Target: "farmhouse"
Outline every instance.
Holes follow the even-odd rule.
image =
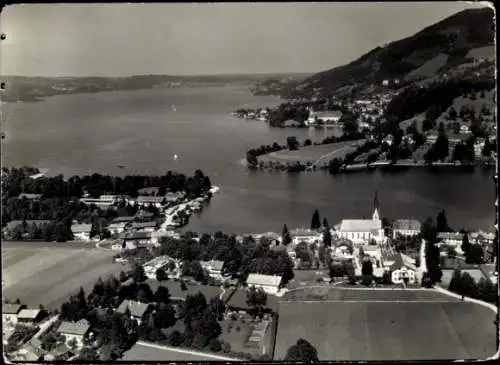
[[[390,269],[391,273],[391,279],[394,284],[401,284],[405,282],[405,279],[408,284],[414,284],[416,281],[416,274],[417,270],[416,267],[408,262],[405,263],[401,255],[395,255],[395,262],[391,265]]]
[[[75,239],[78,240],[83,240],[85,241],[90,240],[90,235],[92,227],[92,225],[90,224],[74,224],[71,226],[71,230]]]
[[[131,300],[124,300],[115,311],[119,313],[124,314],[128,311],[130,315],[131,319],[135,319],[139,325],[140,325],[146,314],[150,313],[154,307],[149,303],[142,303],[137,301]]]
[[[135,217],[137,221],[141,221],[145,222],[146,221],[150,221],[154,218],[154,214],[153,213],[142,210],[141,210],[136,213]]]
[[[32,325],[38,322],[42,319],[43,313],[44,312],[39,309],[22,309],[18,314],[17,316],[18,320],[18,324],[28,325]]]
[[[136,199],[135,203],[139,205],[140,206],[147,206],[151,204],[159,208],[161,207],[163,200],[164,202],[164,197],[158,197],[144,196],[140,196]]]
[[[247,282],[248,287],[252,287],[260,288],[266,292],[266,293],[275,295],[279,292],[282,279],[282,276],[269,275],[255,274],[249,274],[246,282]]]
[[[58,331],[60,334],[65,336],[65,341],[66,345],[70,346],[71,342],[76,341],[76,346],[80,348],[83,347],[83,342],[84,338],[88,335],[90,328],[91,327],[89,323],[86,319],[82,319],[77,322],[68,322],[66,321],[62,322],[58,329]]]
[[[414,219],[398,219],[393,224],[393,238],[395,238],[399,235],[406,236],[415,236],[419,234],[421,230],[421,225],[419,221]]]
[[[41,347],[41,343],[38,347],[33,343],[34,341],[32,340],[23,346],[19,351],[17,355],[19,357],[15,360],[18,361],[40,361],[44,359],[44,356],[45,352]]]
[[[84,197],[79,199],[81,203],[83,203],[87,205],[94,205],[100,208],[106,209],[113,206],[115,203],[115,199],[114,197],[106,196],[102,196],[98,198],[92,198]]]
[[[200,261],[200,265],[201,265],[203,269],[207,271],[209,276],[215,279],[222,280],[222,270],[224,263],[223,261],[212,260],[210,261]]]
[[[21,310],[25,308],[25,306],[20,304],[16,304],[4,303],[2,305],[2,323],[17,324],[18,319],[18,315]]]

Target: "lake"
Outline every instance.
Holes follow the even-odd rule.
[[[293,175],[276,172],[248,171],[242,162],[248,149],[273,142],[284,144],[287,136],[296,136],[302,143],[304,139],[321,140],[331,131],[300,129],[275,129],[260,121],[239,120],[228,113],[236,109],[278,104],[280,99],[267,96],[253,96],[245,86],[216,86],[212,87],[156,89],[69,95],[51,97],[42,102],[2,104],[2,129],[7,136],[2,145],[2,162],[4,166],[29,165],[48,170],[50,175],[61,173],[67,176],[97,172],[115,175],[134,174],[163,174],[169,169],[189,174],[199,167],[221,191],[199,216],[193,216],[187,229],[208,232],[219,230],[230,233],[280,231],[284,222],[290,227],[308,226],[315,208],[333,224],[344,218],[371,217],[374,193],[378,189],[381,215],[390,219],[413,217],[422,220],[429,216],[436,217],[439,210],[445,209],[450,225],[455,228],[472,228],[491,229],[494,223],[494,199],[493,170],[478,169],[470,173],[446,172],[437,174],[422,169],[390,174],[375,171],[332,176],[320,171]],[[180,157],[173,160],[174,153]]]

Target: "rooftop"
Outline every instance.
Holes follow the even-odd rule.
[[[135,220],[135,217],[133,216],[121,216],[123,217],[118,217],[112,220],[114,221],[111,222],[115,223],[126,222],[130,222]]]
[[[279,286],[281,282],[282,278],[281,276],[270,275],[266,275],[253,273],[248,275],[247,281],[246,281],[248,286],[256,285],[275,286]]]
[[[370,220],[360,219],[344,219],[341,223],[339,231],[344,232],[368,232],[382,229],[382,225],[380,220],[376,221],[371,219]]]
[[[92,228],[92,225],[90,224],[73,224],[71,227],[71,231],[74,233],[90,233]]]
[[[62,322],[58,330],[58,332],[64,334],[85,335],[88,331],[90,329],[90,325],[88,321],[85,319],[83,319],[77,322],[68,322],[66,321]]]
[[[127,309],[130,311],[131,316],[142,318],[142,317],[146,312],[150,306],[150,304],[148,303],[144,303],[132,300],[124,300],[119,306],[116,311],[123,314],[125,313]]]
[[[209,261],[200,261],[201,266],[208,269],[208,268],[217,271],[221,272],[224,264],[224,262],[222,261],[213,260]]]
[[[421,223],[417,220],[413,219],[400,219],[393,222],[393,229],[396,230],[409,230],[420,231],[421,227]]]
[[[39,309],[22,309],[18,314],[18,318],[29,319],[34,319],[40,314],[41,310]]]
[[[17,314],[22,310],[23,306],[24,305],[18,304],[3,303],[2,306],[2,313],[5,314]]]

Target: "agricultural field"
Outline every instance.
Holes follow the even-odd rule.
[[[334,158],[343,158],[348,153],[352,152],[357,148],[352,146],[353,143],[360,145],[364,143],[363,139],[358,141],[349,141],[323,145],[304,147],[294,151],[286,150],[275,152],[265,155],[259,157],[259,160],[265,162],[279,162],[283,163],[299,161],[305,163],[310,162],[314,162],[323,157],[321,162],[327,162]]]
[[[14,242],[10,243],[2,242],[2,264],[3,298],[13,300],[18,298],[29,307],[37,307],[41,303],[49,309],[59,309],[61,304],[78,291],[81,286],[88,292],[99,277],[105,277],[111,274],[117,274],[122,270],[128,270],[128,266],[117,263],[112,263],[112,257],[117,253],[110,250],[97,249],[91,244],[83,245],[77,244],[33,243]]]
[[[204,361],[221,361],[225,359],[228,360],[229,356],[210,354],[205,354],[194,350],[175,348],[169,348],[165,346],[157,346],[153,345],[147,346],[137,343],[130,349],[126,352],[121,360],[126,361],[197,361],[195,362]],[[238,361],[237,358],[231,361]]]
[[[310,342],[317,349],[320,360],[336,360],[340,361],[357,360],[395,360],[484,359],[496,353],[496,337],[495,314],[490,309],[471,303],[452,300],[444,301],[437,298],[433,301],[410,300],[406,302],[376,301],[321,301],[304,303],[298,302],[281,302],[279,308],[279,320],[274,360],[283,360],[287,350],[301,337]],[[381,299],[388,294],[382,291]]]

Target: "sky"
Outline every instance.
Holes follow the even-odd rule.
[[[370,3],[239,3],[197,4],[193,3],[137,4],[37,4],[11,5],[4,8],[0,16],[0,31],[8,37],[0,43],[0,75],[47,76],[100,76],[117,77],[144,74],[196,75],[207,74],[293,73],[317,72],[347,63],[376,47],[411,35],[430,25],[464,9],[482,6],[464,2],[440,2]]]

